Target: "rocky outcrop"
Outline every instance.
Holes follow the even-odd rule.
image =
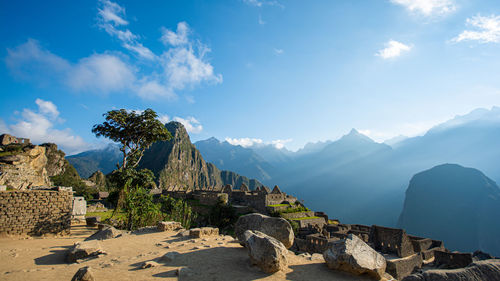
[[[100,171],[96,171],[89,177],[87,181],[91,182],[97,189],[101,190],[105,190],[106,186],[106,176]]]
[[[23,190],[33,187],[42,186],[49,186],[50,182],[49,175],[46,169],[48,160],[46,154],[46,148],[42,146],[35,146],[30,145],[25,146],[14,154],[0,157],[0,185],[5,185],[10,188],[14,189]]]
[[[221,187],[226,184],[241,183],[250,184],[250,180],[233,172],[221,171],[213,164],[205,162],[201,154],[191,142],[188,134],[184,126],[178,122],[169,122],[165,126],[173,136],[172,140],[158,142],[152,145],[144,154],[139,166],[152,170],[159,182],[159,188],[165,189],[170,191],[183,190],[192,190],[197,189],[210,190],[216,187]],[[253,186],[262,186],[262,184],[253,182]]]
[[[500,260],[496,259],[497,260],[487,260],[475,262],[465,268],[444,270],[440,270],[438,269],[425,271],[424,273],[415,274],[405,277],[402,281],[460,281],[464,280],[473,281],[481,281],[485,280],[492,281],[500,281]]]
[[[289,222],[282,218],[270,217],[257,213],[246,215],[240,217],[237,221],[235,225],[235,234],[239,241],[244,242],[245,239],[244,234],[247,230],[258,231],[270,236],[276,239],[282,243],[286,248],[290,248],[293,244],[294,240],[294,235],[293,230]]]
[[[0,185],[5,185],[13,189],[23,190],[40,186],[48,186],[52,185],[51,178],[57,176],[65,174],[68,170],[73,168],[65,158],[65,153],[58,149],[57,145],[50,143],[46,143],[39,146],[37,145],[11,144],[7,146],[3,146],[4,152],[0,154]]]
[[[247,230],[244,234],[244,239],[245,247],[247,248],[251,263],[257,266],[263,271],[267,273],[273,273],[285,269],[287,266],[287,256],[288,251],[282,243],[274,238],[258,231]]]
[[[348,238],[332,242],[328,249],[324,253],[323,255],[328,267],[331,269],[345,271],[356,275],[367,274],[379,279],[383,278],[386,268],[386,261],[384,257],[373,249],[363,241],[355,235],[349,234]]]
[[[403,209],[399,219],[398,227],[405,229],[409,233],[423,237],[428,237],[444,241],[449,249],[464,252],[472,252],[479,249],[490,253],[496,256],[500,256],[500,245],[498,238],[500,234],[500,225],[498,218],[500,211],[500,189],[496,183],[477,169],[467,168],[454,164],[444,164],[422,172],[412,177],[407,190]]]

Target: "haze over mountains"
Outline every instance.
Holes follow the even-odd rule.
[[[301,150],[294,152],[276,149],[272,146],[248,147],[237,146],[212,138],[194,143],[205,160],[214,164],[218,169],[228,170],[260,181],[267,186],[279,185],[284,191],[304,200],[309,208],[326,212],[333,218],[337,218],[346,223],[375,224],[395,227],[402,209],[408,184],[413,175],[441,164],[453,163],[478,169],[497,183],[500,179],[500,166],[497,161],[500,157],[500,108],[494,106],[491,110],[479,109],[436,126],[422,136],[406,138],[392,144],[378,143],[354,129],[346,135],[335,141],[307,145]]]

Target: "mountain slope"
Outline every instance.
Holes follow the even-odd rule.
[[[119,150],[118,146],[114,144],[109,144],[106,148],[102,149],[86,151],[78,154],[65,157],[75,168],[79,174],[82,178],[86,178],[90,177],[93,173],[97,171],[101,171],[102,173],[107,174],[116,169],[116,165],[121,162],[122,158],[122,154]]]
[[[210,139],[199,141],[195,143],[196,147],[207,161],[215,164],[219,168],[225,170],[230,170],[245,175],[249,177],[258,179],[263,181],[270,180],[274,168],[260,156],[251,149],[239,146],[232,145],[225,141],[223,143],[215,138],[210,138]]]
[[[417,174],[411,180],[407,189],[404,207],[399,219],[398,226],[405,229],[409,233],[425,237],[429,237],[446,241],[447,247],[451,249],[469,252],[479,249],[495,255],[500,255],[500,222],[498,218],[500,211],[500,190],[494,181],[490,179],[478,170],[453,164],[444,164]]]
[[[146,168],[152,170],[159,182],[159,187],[169,190],[184,190],[203,189],[208,190],[228,184],[232,184],[238,186],[244,183],[252,189],[262,185],[259,181],[253,180],[230,171],[221,171],[213,164],[205,162],[201,154],[191,142],[188,133],[182,124],[178,122],[169,122],[165,126],[171,133],[173,137],[170,141],[157,142],[146,150],[138,168]]]

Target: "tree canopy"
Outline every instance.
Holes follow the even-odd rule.
[[[150,147],[154,142],[172,139],[172,135],[158,119],[157,113],[151,109],[147,109],[141,112],[131,111],[124,109],[119,110],[112,110],[107,112],[103,115],[106,121],[101,124],[94,125],[92,131],[97,137],[106,137],[113,141],[121,144],[120,150],[123,154],[123,160],[119,169],[135,168],[139,163],[146,149]]]

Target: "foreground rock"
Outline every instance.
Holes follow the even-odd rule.
[[[259,267],[263,271],[267,273],[273,273],[285,269],[287,266],[287,256],[288,251],[282,243],[276,239],[258,231],[247,230],[244,234],[245,244],[250,257],[251,263]]]
[[[115,228],[111,226],[105,226],[92,235],[85,239],[85,241],[96,240],[103,240],[115,238],[119,237],[123,234],[120,231]]]
[[[383,278],[386,268],[386,261],[384,257],[373,249],[363,241],[355,235],[350,234],[347,238],[332,243],[329,249],[325,251],[323,255],[328,267],[331,269],[345,271],[356,275],[367,274],[379,279]]]
[[[244,242],[244,235],[245,231],[249,230],[254,231],[258,231],[270,236],[278,240],[288,249],[293,245],[294,239],[294,235],[293,230],[289,222],[282,218],[269,217],[258,213],[248,214],[250,215],[241,216],[236,223],[235,228],[235,234],[240,242]]]
[[[172,231],[177,230],[182,228],[182,227],[181,223],[173,221],[160,221],[157,226],[157,230],[160,231]]]
[[[500,281],[500,260],[496,259],[497,260],[489,260],[479,261],[475,262],[464,268],[457,269],[441,270],[429,270],[423,273],[410,275],[404,278],[403,281],[460,281],[464,280],[473,281],[481,281],[485,280],[492,281]]]
[[[93,273],[90,267],[86,266],[81,268],[76,272],[71,281],[94,281],[95,279],[93,275]]]
[[[189,234],[189,236],[196,238],[200,238],[212,236],[218,236],[219,234],[219,230],[218,228],[208,227],[202,227],[200,228],[196,228],[190,229]]]
[[[79,260],[97,256],[104,253],[99,242],[95,241],[85,241],[83,242],[74,243],[76,244],[71,248],[70,248],[66,254],[66,261],[69,263],[73,263],[78,261]]]

